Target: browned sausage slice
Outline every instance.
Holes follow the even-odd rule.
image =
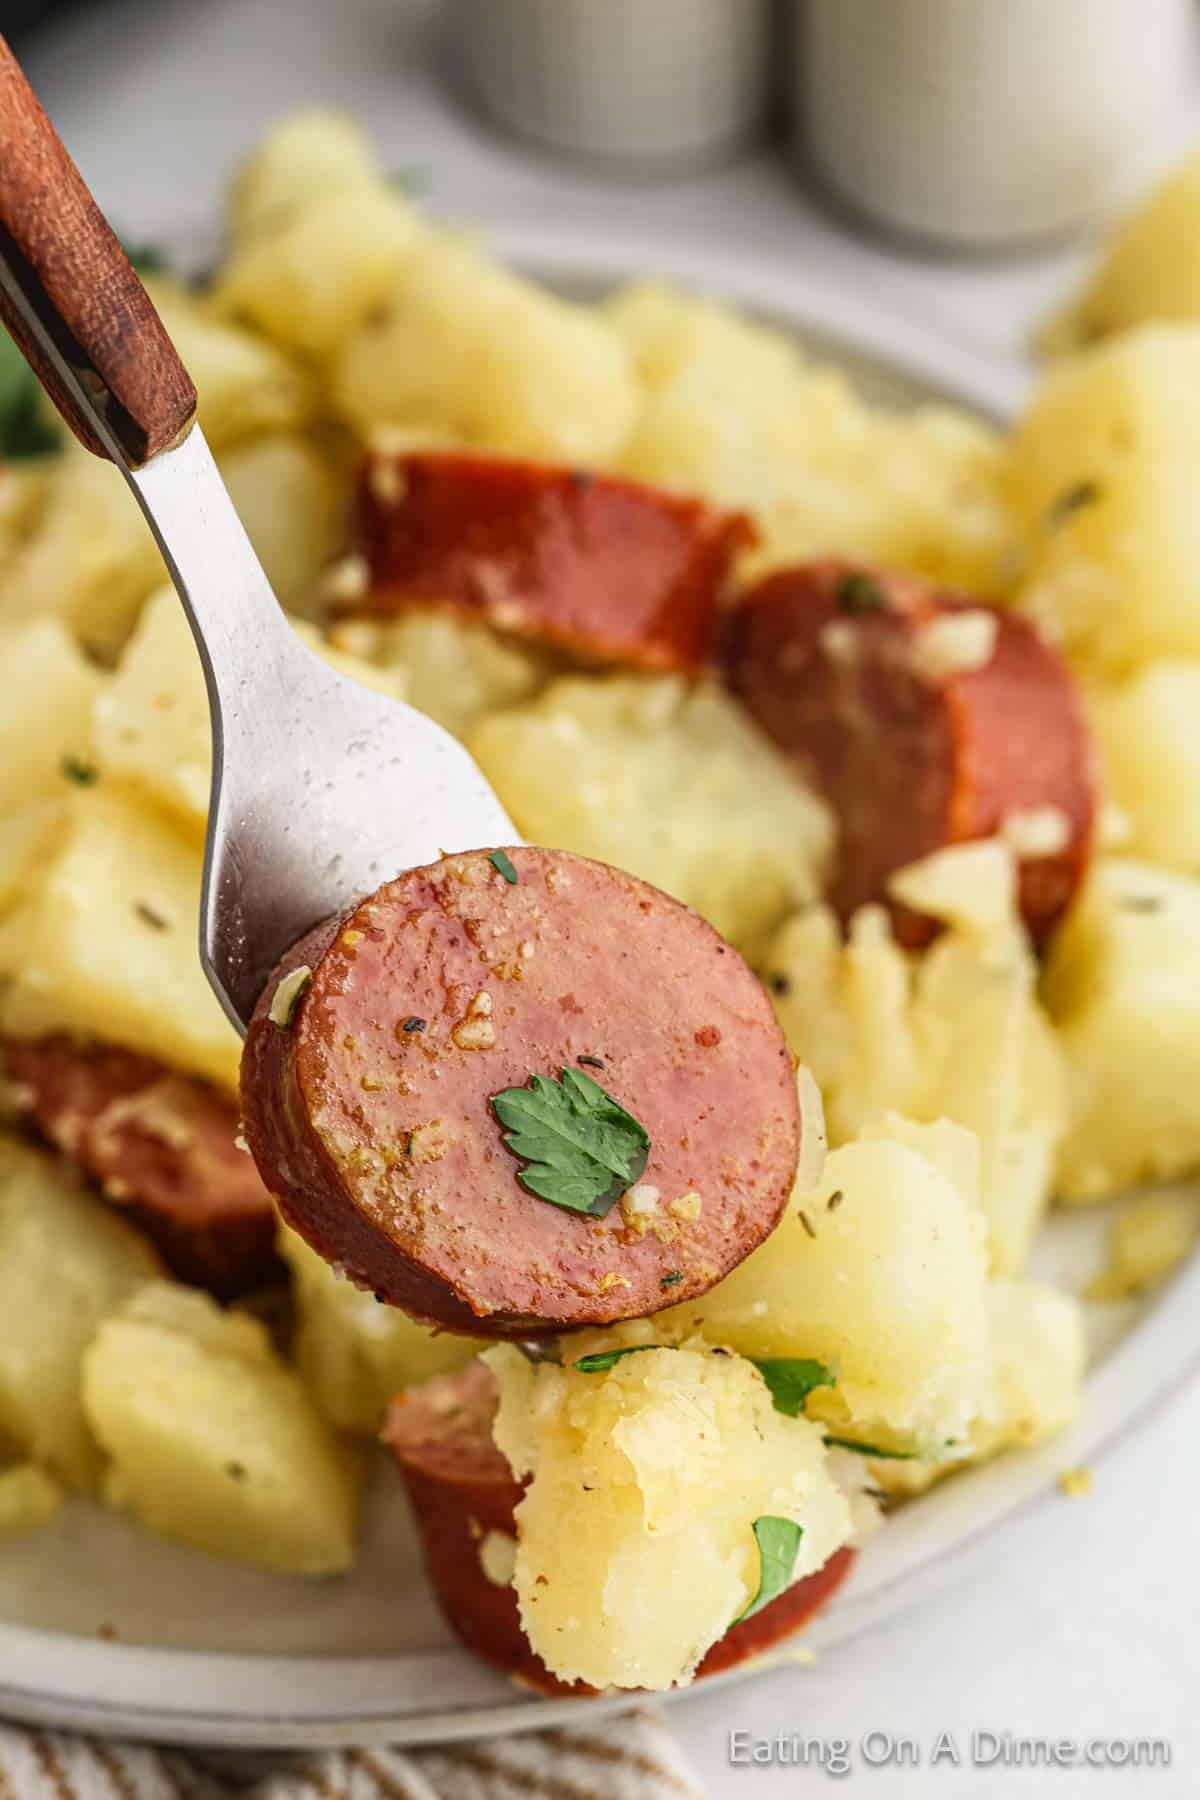
[[[596,1691],[582,1683],[566,1684],[554,1677],[524,1637],[514,1588],[496,1583],[487,1573],[480,1550],[489,1532],[516,1539],[515,1509],[523,1492],[491,1437],[497,1399],[495,1377],[478,1360],[449,1375],[436,1377],[400,1397],[391,1407],[384,1435],[400,1466],[420,1534],[428,1577],[447,1622],[465,1645],[524,1684],[543,1692],[586,1698]],[[769,1649],[799,1629],[830,1597],[850,1571],[856,1552],[847,1547],[836,1552],[820,1571],[797,1582],[752,1617],[732,1627],[709,1651],[699,1666],[696,1679],[719,1673]]]
[[[829,799],[839,822],[839,860],[830,899],[844,917],[864,902],[884,899],[887,880],[897,869],[946,845],[993,835],[1008,825],[1020,857],[1020,907],[1035,941],[1043,943],[1067,907],[1087,867],[1098,805],[1094,755],[1078,692],[1066,664],[1027,618],[907,578],[828,561],[771,574],[750,591],[732,618],[727,656],[729,679],[757,720]],[[911,946],[928,941],[930,923],[897,908],[897,934]],[[1023,816],[1041,836],[1021,849],[1018,827]]]
[[[344,919],[301,942],[269,983],[251,1024],[242,1064],[243,1108],[250,1148],[287,1218],[328,1261],[414,1316],[475,1335],[518,1335],[637,1317],[706,1291],[771,1232],[787,1200],[799,1150],[800,1117],[792,1062],[764,991],[738,955],[696,914],[634,876],[565,852],[518,848],[454,855],[391,881]],[[538,1081],[574,1086],[592,1081],[648,1134],[650,1143],[627,1194],[615,1179],[604,1216],[588,1216],[529,1190],[537,1162],[508,1149],[493,1098]],[[282,981],[299,965],[313,971],[287,1022]]]
[[[583,659],[649,668],[696,671],[712,657],[732,560],[754,537],[747,517],[623,479],[477,454],[418,452],[370,457],[358,488],[355,535],[370,568],[367,593],[344,604],[342,611],[388,617],[412,602],[453,604],[480,613],[498,628],[530,637]]]
[[[248,1291],[275,1275],[276,1209],[249,1156],[238,1147],[238,1114],[234,1102],[202,1081],[173,1073],[154,1061],[119,1048],[83,1045],[57,1034],[39,1041],[6,1043],[3,1058],[18,1108],[51,1144],[70,1158],[147,1233],[175,1274],[226,1299]]]

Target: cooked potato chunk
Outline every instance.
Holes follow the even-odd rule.
[[[802,1528],[793,1578],[817,1571],[851,1534],[850,1506],[829,1475],[819,1428],[776,1412],[762,1377],[748,1362],[695,1345],[627,1356],[602,1375],[530,1363],[508,1345],[486,1352],[502,1389],[495,1438],[517,1475],[531,1481],[517,1512],[518,1540],[514,1580],[523,1626],[532,1646],[559,1678],[604,1686],[662,1688],[688,1681],[702,1655],[750,1603],[758,1588],[761,1563],[752,1526],[764,1515],[793,1521]],[[581,1353],[612,1341],[592,1334],[580,1341]]]
[[[139,1233],[82,1187],[66,1165],[7,1136],[0,1136],[0,1436],[74,1489],[91,1489],[99,1476],[99,1458],[86,1423],[80,1397],[80,1365],[83,1351],[100,1322],[139,1286],[160,1274],[158,1259]]]
[[[51,1521],[61,1509],[66,1497],[63,1489],[45,1470],[33,1463],[24,1463],[0,1470],[0,1540],[34,1531]]]
[[[792,1050],[812,1070],[824,1095],[831,1144],[843,1144],[890,1109],[927,1122],[945,1116],[975,1132],[981,1149],[981,1202],[988,1219],[992,1267],[1001,1274],[1022,1270],[1053,1185],[1056,1151],[1067,1124],[1062,1054],[1036,999],[1036,965],[1016,918],[1012,854],[991,842],[940,852],[896,876],[892,886],[897,899],[945,922],[948,927],[924,954],[909,956],[895,945],[883,911],[866,907],[856,917],[844,946],[835,919],[821,907],[802,912],[784,925],[765,957],[766,978]]]
[[[1089,344],[1104,336],[1154,320],[1200,319],[1200,155],[1195,155],[1172,172],[1131,215],[1108,241],[1096,268],[1078,297],[1041,332],[1040,347],[1051,355]]]
[[[815,1390],[807,1409],[830,1424],[836,1436],[940,1460],[963,1446],[975,1421],[990,1409],[992,1378],[986,1304],[986,1222],[978,1204],[978,1149],[971,1134],[946,1121],[924,1126],[888,1116],[878,1125],[866,1127],[858,1140],[831,1152],[816,1190],[796,1196],[773,1235],[705,1297],[659,1317],[677,1329],[691,1328],[745,1356],[815,1358],[837,1372],[836,1387]]]
[[[0,566],[0,621],[58,617],[90,649],[109,658],[127,636],[143,598],[165,578],[163,562],[137,505],[116,468],[89,453],[72,439],[55,460],[34,528]]]
[[[1107,791],[1129,820],[1131,834],[1121,847],[1127,854],[1188,872],[1200,869],[1200,662],[1160,661],[1148,664],[1123,683],[1101,689],[1090,698],[1089,714],[1103,753]]]
[[[332,398],[338,411],[361,432],[388,423],[437,428],[490,449],[566,462],[605,463],[617,453],[633,423],[638,399],[626,349],[604,319],[513,274],[466,240],[440,234],[422,245],[421,253],[405,262],[385,314],[348,337],[333,364]]]
[[[1101,1198],[1140,1180],[1174,1177],[1200,1163],[1200,1113],[1194,1101],[1200,1082],[1200,883],[1132,860],[1110,859],[1097,864],[1081,898],[1054,943],[1044,976],[1044,997],[1066,1055],[1070,1095],[1070,1123],[1060,1158],[1060,1183],[1065,1198],[1082,1201]]]
[[[1142,1296],[1167,1278],[1192,1252],[1200,1238],[1200,1200],[1194,1191],[1167,1190],[1140,1195],[1121,1208],[1111,1228],[1109,1264],[1090,1286],[1086,1298],[1097,1301],[1117,1301]]]
[[[221,458],[221,472],[244,526],[277,598],[284,607],[308,612],[314,601],[319,575],[341,545],[345,499],[343,485],[329,458],[299,436],[290,434],[270,434],[235,447]]]
[[[541,661],[533,647],[500,637],[486,624],[447,610],[417,607],[386,623],[352,620],[332,626],[328,641],[335,647],[371,662],[400,682],[404,699],[462,740],[483,714],[524,701],[543,684],[545,677]]]
[[[677,485],[753,511],[761,532],[761,546],[747,558],[747,569],[760,571],[831,552],[918,570],[937,580],[993,591],[1001,580],[1011,528],[1003,495],[1003,448],[993,433],[975,421],[935,406],[900,415],[866,407],[840,372],[808,363],[790,336],[749,321],[726,307],[654,284],[638,284],[620,291],[603,309],[632,351],[644,393],[638,423],[621,457],[621,466],[641,479]]]
[[[284,117],[268,130],[253,154],[242,164],[230,188],[228,212],[231,235],[237,245],[286,226],[298,214],[320,201],[373,181],[379,169],[365,130],[347,115],[328,109],[310,109]]]
[[[479,1342],[428,1328],[351,1284],[306,1245],[298,1235],[282,1227],[279,1247],[292,1272],[299,1325],[293,1348],[296,1364],[309,1392],[326,1417],[338,1428],[374,1436],[379,1432],[388,1404],[401,1389],[462,1365],[479,1350]]]
[[[315,392],[311,378],[274,345],[236,323],[220,318],[214,309],[170,277],[148,277],[146,286],[198,390],[198,417],[210,447],[218,451],[259,432],[294,430],[304,424],[314,412]]]
[[[734,700],[712,684],[691,685],[677,676],[562,677],[526,706],[487,715],[469,735],[468,745],[525,836],[626,868],[697,909],[727,938],[750,950],[791,906],[816,894],[833,838],[828,814]]]
[[[96,761],[105,779],[114,777],[137,786],[170,808],[173,814],[195,832],[202,832],[206,821],[211,771],[211,736],[207,695],[197,649],[174,588],[163,588],[149,599],[115,674],[102,691],[95,708],[94,735]],[[328,646],[311,627],[296,627],[309,645],[343,673],[382,693],[401,692],[397,675]]]
[[[214,297],[220,310],[245,317],[283,347],[320,357],[327,355],[386,301],[407,259],[418,252],[424,233],[416,212],[396,189],[377,177],[304,198],[287,219],[253,234],[220,273]]]
[[[314,1575],[342,1571],[353,1562],[359,1476],[357,1457],[322,1421],[298,1380],[273,1351],[266,1329],[245,1315],[223,1313],[206,1295],[166,1282],[147,1287],[101,1326],[84,1358],[83,1398],[91,1428],[110,1459],[104,1493],[112,1505],[133,1512],[145,1526],[197,1549],[266,1568]]]
[[[74,790],[68,820],[55,852],[5,922],[0,950],[0,973],[9,978],[0,992],[0,1031],[22,1038],[62,1030],[141,1051],[185,1072],[205,1076],[236,1090],[240,1043],[208,985],[195,950],[202,858],[200,844],[150,801],[104,778],[94,787]]]
[[[1065,361],[1046,376],[1012,442],[1011,489],[1029,555],[1020,601],[1086,672],[1120,674],[1156,657],[1200,654],[1200,592],[1194,575],[1200,563],[1200,523],[1193,492],[1193,474],[1200,461],[1200,416],[1191,401],[1200,375],[1200,324],[1147,327]]]
[[[5,674],[0,691],[0,814],[38,796],[64,794],[64,779],[89,761],[92,705],[101,686],[101,675],[86,661],[60,620],[49,616],[0,631],[0,656]]]

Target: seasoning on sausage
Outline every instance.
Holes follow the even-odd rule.
[[[451,604],[481,614],[500,630],[527,636],[586,661],[695,672],[712,658],[732,560],[754,537],[746,516],[616,477],[478,454],[419,452],[369,457],[356,494],[356,538],[369,568],[368,592],[342,609],[360,615],[389,616],[413,602]]]
[[[883,900],[889,876],[905,865],[949,844],[1004,833],[1020,859],[1019,903],[1035,943],[1046,941],[1081,882],[1090,852],[1098,803],[1093,751],[1079,696],[1065,662],[1026,618],[919,581],[830,561],[777,572],[755,585],[731,619],[727,656],[728,678],[758,722],[824,794],[838,817],[840,844],[831,901],[844,918],[865,902]],[[929,941],[930,921],[896,907],[897,936],[912,948]]]
[[[548,1694],[585,1698],[597,1691],[581,1683],[565,1684],[552,1675],[524,1637],[514,1588],[503,1580],[503,1550],[516,1541],[515,1509],[523,1492],[491,1437],[497,1399],[495,1376],[478,1360],[449,1375],[437,1376],[396,1399],[383,1433],[399,1464],[421,1539],[427,1575],[446,1620],[463,1644],[525,1685]],[[697,1669],[696,1679],[719,1673],[769,1649],[792,1634],[824,1604],[848,1574],[856,1552],[843,1547],[818,1572],[797,1582],[751,1618],[735,1625],[712,1646]]]
[[[456,854],[392,880],[344,918],[302,939],[270,980],[251,1023],[242,1063],[243,1111],[252,1154],[290,1224],[355,1281],[421,1319],[475,1335],[520,1336],[643,1315],[702,1294],[765,1239],[784,1209],[797,1163],[801,1125],[793,1065],[765,992],[739,956],[696,914],[638,878],[566,852],[522,848]],[[591,1211],[574,1210],[566,1190],[580,1167],[607,1191]],[[604,1121],[606,1144],[598,1163],[575,1143],[581,1116],[584,1140]],[[533,1148],[539,1108],[550,1113],[545,1166]],[[290,996],[285,1018],[273,1001],[285,982]],[[602,1061],[603,1088],[587,1071]]]
[[[176,1275],[227,1300],[263,1284],[276,1273],[277,1212],[249,1156],[238,1147],[237,1105],[209,1084],[172,1072],[151,1059],[118,1048],[80,1045],[65,1035],[26,1042],[8,1041],[2,1055],[19,1114],[26,1116],[46,1140],[72,1160],[145,1231]]]

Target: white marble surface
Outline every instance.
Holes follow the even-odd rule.
[[[1094,1494],[1041,1512],[1033,1526],[1006,1528],[958,1588],[807,1669],[788,1667],[720,1696],[687,1698],[673,1709],[679,1734],[717,1800],[780,1800],[840,1783],[818,1766],[731,1767],[727,1737],[734,1729],[764,1739],[782,1732],[852,1745],[843,1788],[905,1800],[973,1800],[1046,1791],[1060,1797],[1200,1795],[1197,1610],[1200,1593],[1200,1390],[1194,1386],[1097,1471]],[[616,186],[491,137],[457,103],[441,78],[432,7],[421,0],[126,0],[37,44],[28,62],[43,97],[103,203],[127,232],[149,238],[206,220],[224,174],[275,114],[298,104],[328,100],[364,117],[396,166],[427,170],[431,205],[462,218],[547,222],[556,216],[655,243],[699,243],[709,237],[867,291],[996,356],[1017,356],[1027,328],[1079,262],[1078,252],[949,264],[879,246],[812,205],[782,162],[763,158],[663,186]],[[1174,1750],[1168,1771],[1031,1770],[969,1766],[972,1730],[1048,1738],[1167,1736]],[[922,1766],[866,1766],[860,1745],[870,1730],[916,1740]],[[964,1766],[928,1764],[941,1730],[955,1733]],[[1193,121],[1166,121],[1159,155],[1200,127],[1200,104]]]

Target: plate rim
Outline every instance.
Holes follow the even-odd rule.
[[[515,1693],[511,1682],[460,1647],[379,1655],[249,1654],[126,1645],[0,1621],[0,1712],[32,1723],[166,1743],[278,1750],[388,1744],[400,1746],[547,1727],[586,1713],[594,1717],[643,1703],[638,1692],[583,1701]],[[1082,1415],[1069,1431],[1034,1451],[1015,1452],[944,1484],[888,1523],[894,1574],[870,1585],[870,1547],[832,1607],[804,1634],[803,1643],[819,1651],[831,1649],[901,1610],[917,1592],[931,1596],[1053,1502],[1057,1473],[1073,1463],[1098,1460],[1160,1410],[1200,1369],[1200,1346],[1190,1328],[1200,1296],[1200,1259],[1192,1259],[1155,1297],[1136,1324],[1088,1377]],[[524,223],[492,228],[486,233],[504,259],[552,284],[588,284],[596,291],[627,281],[659,278],[713,294],[825,345],[848,361],[873,364],[934,401],[956,404],[999,424],[1012,420],[1031,382],[1028,366],[983,356],[964,342],[824,279],[798,273],[776,259],[690,245],[661,246],[632,237]],[[788,1658],[761,1658],[666,1699],[706,1695]],[[301,1684],[315,1698],[300,1706],[287,1700]],[[444,1695],[460,1690],[464,1704],[446,1708]],[[395,1691],[407,1682],[412,1698],[404,1704]]]

